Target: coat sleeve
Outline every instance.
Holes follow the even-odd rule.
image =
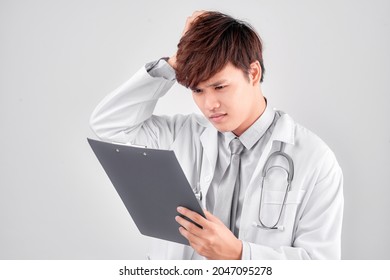
[[[323,159],[316,182],[313,188],[307,203],[297,225],[293,240],[292,246],[273,248],[266,246],[243,241],[243,259],[341,259],[341,235],[343,211],[344,202],[343,193],[343,175],[340,167],[333,153],[329,149]]]
[[[165,95],[175,82],[174,76],[171,80],[163,75],[158,74],[159,71],[153,71],[157,74],[153,77],[144,66],[127,81],[115,90],[106,96],[97,106],[94,110],[90,118],[90,127],[100,139],[106,141],[130,144],[142,144],[152,148],[168,148],[172,142],[188,116],[176,115],[172,117],[164,116],[154,116],[153,112],[159,98]],[[166,61],[163,67],[167,67]]]

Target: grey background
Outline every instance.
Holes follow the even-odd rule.
[[[266,73],[263,91],[275,107],[282,109],[323,138],[335,152],[343,169],[345,178],[345,210],[342,245],[344,259],[390,259],[390,231],[389,218],[390,124],[388,79],[390,75],[390,30],[390,1],[178,1],[95,1],[54,1],[44,0],[36,1],[0,0],[0,249],[0,259],[143,259],[149,239],[140,235],[87,143],[86,136],[93,136],[88,126],[88,118],[94,107],[107,94],[127,79],[145,63],[174,52],[187,16],[197,9],[216,9],[248,21],[255,27],[263,38]],[[159,102],[156,113],[162,114],[189,113],[197,110],[187,89],[176,85],[170,94]]]

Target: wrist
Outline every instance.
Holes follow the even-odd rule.
[[[242,259],[243,244],[241,240],[240,239],[236,239],[238,240],[238,255],[237,253],[238,258],[236,259],[240,260]]]
[[[170,66],[174,69],[176,70],[176,54],[172,56],[167,60],[167,61]]]
[[[232,256],[231,256],[233,260],[241,260],[242,258],[243,245],[241,240],[237,239],[235,240],[237,240],[236,245],[235,247],[234,245],[234,250]]]

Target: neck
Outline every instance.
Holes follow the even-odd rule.
[[[257,99],[256,98],[256,102],[253,102],[253,107],[251,108],[251,112],[252,112],[249,117],[246,121],[246,125],[232,132],[238,137],[248,129],[254,123],[259,119],[264,112],[266,108],[267,104],[266,100],[260,90],[260,92]]]
[[[259,103],[260,104],[258,109],[260,110],[257,112],[260,112],[254,122],[259,118],[261,117],[261,116],[264,112],[267,106],[267,102],[265,97],[262,94],[260,99],[261,99]]]
[[[259,99],[257,103],[256,101],[254,105],[253,112],[254,112],[252,116],[253,116],[250,120],[250,124],[248,127],[248,128],[259,119],[264,112],[266,108],[267,104],[266,100],[263,96],[262,94],[261,94]]]

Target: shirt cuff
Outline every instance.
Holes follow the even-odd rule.
[[[242,244],[242,253],[241,260],[251,260],[251,248],[248,242],[246,242],[241,240]]]
[[[145,67],[150,76],[155,77],[155,78],[162,77],[173,82],[176,78],[175,70],[167,63],[167,58],[164,57],[156,61],[151,62],[146,64]]]

